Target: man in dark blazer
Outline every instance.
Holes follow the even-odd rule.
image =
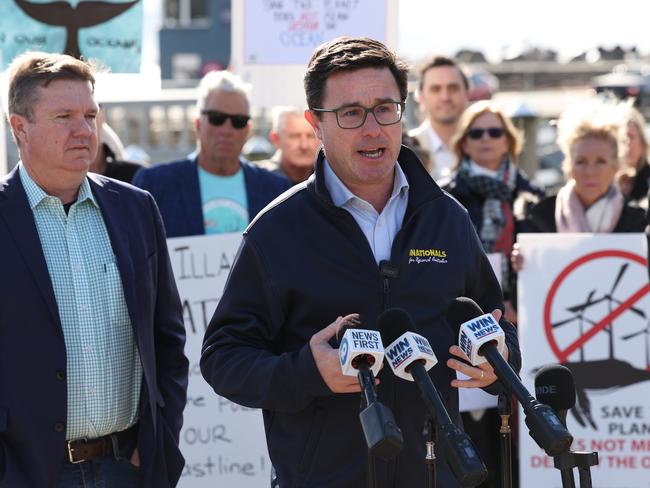
[[[8,119],[22,159],[18,166],[0,181],[0,341],[0,488],[93,486],[165,488],[177,485],[184,462],[177,445],[186,397],[188,363],[183,352],[185,337],[180,303],[169,260],[162,221],[152,196],[127,184],[86,172],[97,151],[96,104],[93,93],[94,77],[91,66],[64,54],[27,53],[13,60],[9,73]]]
[[[159,206],[168,237],[196,235],[230,232],[242,232],[259,211],[282,192],[291,187],[291,183],[286,177],[274,174],[252,164],[241,157],[242,148],[250,132],[250,106],[248,96],[248,88],[239,77],[226,71],[214,71],[207,74],[199,83],[197,107],[199,112],[195,122],[198,144],[197,154],[186,159],[141,170],[133,178],[133,184],[151,192]]]

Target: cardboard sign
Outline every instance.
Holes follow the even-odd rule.
[[[218,235],[175,238],[167,239],[173,269],[183,306],[183,313],[187,337],[185,352],[190,362],[190,370],[187,405],[184,412],[184,423],[180,436],[180,447],[186,460],[179,484],[180,488],[212,488],[216,486],[228,486],[240,488],[260,488],[269,486],[271,464],[268,456],[261,410],[243,407],[215,394],[202,377],[199,364],[205,331],[221,296],[228,275],[241,240],[241,234],[222,234]]]

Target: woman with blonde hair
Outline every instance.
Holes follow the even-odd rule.
[[[558,121],[558,142],[565,155],[563,166],[567,182],[559,191],[556,196],[545,199],[529,210],[525,227],[526,232],[587,232],[598,233],[621,232],[642,232],[646,225],[643,210],[627,204],[623,195],[615,183],[615,177],[619,168],[619,154],[618,137],[620,128],[613,108],[598,102],[582,106],[572,107],[565,112]]]

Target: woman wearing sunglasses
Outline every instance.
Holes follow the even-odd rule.
[[[502,253],[501,281],[504,292],[505,316],[511,322],[516,322],[514,294],[517,290],[512,285],[514,279],[509,267],[510,255],[516,232],[513,208],[515,200],[526,196],[538,200],[544,193],[531,184],[525,174],[518,169],[516,165],[522,146],[522,137],[510,120],[492,101],[482,101],[470,105],[463,114],[451,146],[457,158],[454,175],[450,183],[444,188],[465,206],[476,229],[486,253]],[[499,462],[498,450],[493,447],[499,443],[497,427],[499,420],[497,408],[461,413],[465,430],[474,440],[491,476],[481,487],[487,488],[498,485]]]
[[[516,317],[511,296],[516,290],[511,287],[511,275],[509,268],[510,253],[517,232],[513,210],[515,200],[523,198],[536,200],[543,196],[543,191],[532,185],[526,175],[516,166],[522,146],[522,137],[507,116],[492,101],[482,101],[469,106],[462,115],[456,134],[452,140],[452,148],[457,158],[454,176],[449,184],[444,188],[465,206],[487,253],[499,253],[503,254],[501,279],[506,307],[506,319],[516,323]]]

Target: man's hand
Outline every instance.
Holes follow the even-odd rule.
[[[487,362],[475,367],[469,364],[469,359],[457,345],[453,345],[449,350],[451,354],[460,358],[468,362],[464,362],[454,359],[447,360],[447,366],[465,375],[468,379],[458,380],[460,379],[452,380],[451,386],[458,388],[482,388],[488,386],[498,379],[493,370],[492,366]],[[497,322],[501,319],[502,313],[498,308],[491,312]],[[507,345],[502,356],[507,361],[509,355]]]
[[[311,351],[320,374],[323,379],[332,392],[337,393],[349,393],[361,391],[357,378],[352,376],[346,376],[342,374],[339,358],[339,350],[331,347],[328,342],[331,338],[335,336],[339,328],[350,316],[345,317],[339,317],[329,325],[312,336],[309,342]]]
[[[132,465],[136,467],[140,467],[140,460],[138,448],[136,447],[133,452],[130,461]]]
[[[512,301],[508,300],[505,300],[504,302],[505,314],[504,312],[505,319],[512,323],[513,325],[517,325],[517,311],[514,307]]]
[[[513,269],[517,273],[522,271],[524,267],[524,258],[520,250],[519,243],[514,243],[511,251],[510,258],[510,262]]]

